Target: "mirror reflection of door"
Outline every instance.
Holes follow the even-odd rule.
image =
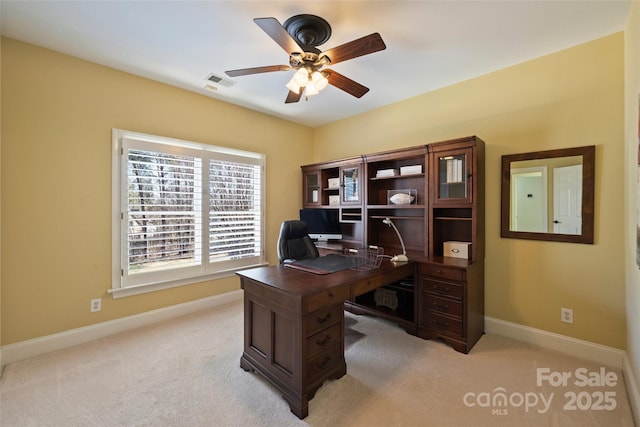
[[[554,180],[553,188],[554,206],[554,211],[553,232],[565,234],[581,234],[582,230],[582,220],[581,216],[582,198],[582,165],[574,165],[563,167],[555,168],[553,172]]]
[[[511,230],[515,231],[530,232],[547,232],[547,166],[540,167],[520,168],[511,170],[512,193],[511,198],[513,204],[511,212]]]
[[[590,244],[594,244],[594,227],[595,145],[515,154],[502,156],[501,211],[501,237]],[[515,179],[512,171],[540,167],[547,167],[547,180],[546,219],[531,220],[529,226],[522,223],[522,208],[515,205],[532,201],[526,195],[535,193],[531,191],[520,193],[519,203],[515,201]],[[520,187],[532,184],[519,183]],[[531,212],[543,210],[537,207]],[[514,213],[517,208],[518,214]]]

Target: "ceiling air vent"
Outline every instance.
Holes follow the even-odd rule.
[[[206,80],[213,83],[217,84],[221,86],[230,87],[234,85],[235,83],[234,81],[225,78],[212,73],[208,76]]]

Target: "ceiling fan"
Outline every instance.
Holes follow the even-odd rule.
[[[370,89],[345,76],[323,67],[379,51],[384,50],[386,46],[379,33],[374,33],[322,52],[317,47],[327,41],[331,35],[331,28],[328,22],[320,17],[308,14],[302,14],[291,17],[282,24],[275,18],[271,17],[254,19],[255,23],[289,54],[289,65],[277,65],[231,70],[225,72],[228,76],[233,77],[269,72],[297,70],[293,77],[286,86],[289,90],[285,103],[299,102],[304,92],[306,97],[316,94],[330,84],[358,98],[367,93]]]

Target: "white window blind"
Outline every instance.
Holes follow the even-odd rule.
[[[210,263],[235,260],[250,257],[258,257],[261,251],[260,242],[256,237],[262,235],[260,218],[262,210],[260,170],[259,166],[236,162],[219,160],[210,160],[209,167],[209,258]]]
[[[118,246],[118,253],[114,250],[114,280],[112,286],[115,290],[149,285],[183,284],[213,277],[221,273],[264,263],[263,212],[263,197],[264,155],[118,130],[114,131],[114,175],[120,177],[114,185],[114,201],[118,199],[118,213],[114,212],[117,232],[114,236],[114,247]]]
[[[128,273],[132,274],[192,266],[201,264],[201,241],[198,231],[202,226],[200,213],[201,207],[201,159],[187,156],[171,155],[157,152],[127,149],[128,172],[127,181],[128,188],[127,229],[128,257]]]

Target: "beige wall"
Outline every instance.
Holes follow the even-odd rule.
[[[626,240],[626,303],[627,325],[626,349],[637,384],[640,380],[640,271],[636,261],[637,241],[636,237],[640,226],[640,165],[638,161],[638,155],[640,135],[640,114],[639,110],[640,96],[640,2],[632,2],[630,14],[625,33],[625,102],[626,180]]]
[[[2,182],[1,175],[2,177],[2,164],[1,160],[2,146],[2,107],[0,102],[0,377],[2,374],[2,370],[4,365],[3,361],[2,352],[2,323],[3,325],[2,317],[2,265],[1,261],[2,257],[2,229],[1,225],[2,211],[2,200],[1,196]],[[1,65],[2,63],[2,50],[0,47],[0,82],[2,81]],[[2,86],[0,83],[0,100],[2,99]]]
[[[105,292],[111,287],[111,129],[117,128],[265,153],[267,160],[267,256],[270,262],[278,262],[274,250],[281,221],[298,215],[301,198],[299,187],[289,188],[289,183],[300,182],[299,164],[310,163],[312,130],[304,127],[169,86],[9,39],[2,39],[2,46],[2,206],[2,345],[8,344],[209,296],[239,288],[239,280],[235,277],[114,300]],[[90,313],[90,299],[103,297],[102,312]]]
[[[475,134],[487,142],[486,259],[486,312],[488,316],[625,349],[624,208],[624,157],[623,34],[617,34],[313,130],[141,78],[11,40],[3,40],[2,87],[2,345],[191,300],[238,288],[234,278],[114,300],[105,294],[110,285],[110,130],[114,127],[267,153],[268,256],[271,263],[280,220],[297,214],[301,201],[298,187],[283,192],[300,178],[298,165]],[[597,145],[595,245],[585,245],[505,239],[499,237],[500,157],[505,154],[583,145]],[[575,309],[575,325],[559,322],[561,306]],[[89,299],[102,296],[103,312],[89,313]],[[302,142],[313,139],[313,147]]]
[[[486,142],[486,212],[485,307],[487,316],[623,349],[626,341],[624,266],[624,168],[623,100],[624,66],[624,35],[620,33],[429,93],[317,129],[315,135],[314,162],[346,156],[476,134]],[[501,155],[584,145],[596,145],[596,180],[595,245],[589,245],[500,238],[500,163]],[[575,323],[570,325],[560,322],[560,307],[574,308]]]

